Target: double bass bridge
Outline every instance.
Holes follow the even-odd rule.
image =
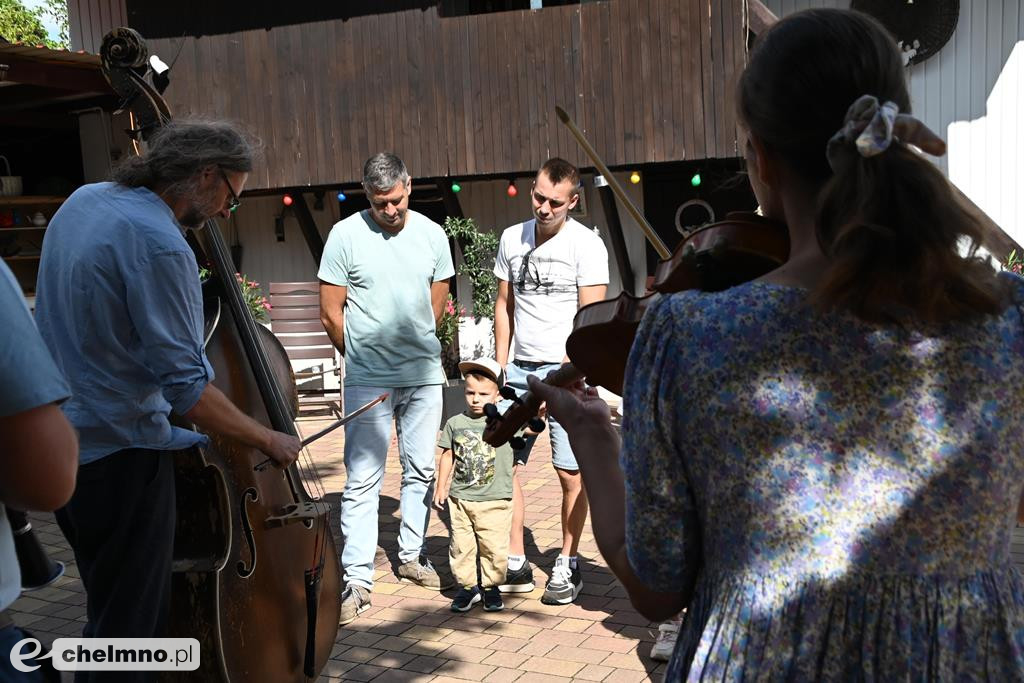
[[[311,528],[315,522],[329,515],[331,508],[330,504],[322,501],[304,501],[284,506],[278,513],[267,517],[264,522],[264,526],[269,529],[282,527],[298,523],[304,524],[307,528]]]

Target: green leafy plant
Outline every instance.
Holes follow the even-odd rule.
[[[1024,260],[1017,254],[1016,250],[1012,250],[1005,261],[1002,265],[1003,269],[1020,275],[1024,275]]]
[[[68,48],[67,27],[67,4],[59,0],[45,0],[44,6],[31,9],[26,7],[20,0],[0,0],[0,36],[11,42],[23,42],[30,45],[43,45],[52,49]],[[42,20],[46,14],[54,18],[60,34],[58,40],[51,40]]]
[[[254,320],[263,323],[269,321],[269,312],[272,306],[263,294],[258,282],[248,280],[246,277],[236,272],[235,277],[241,289],[244,300]],[[203,266],[199,268],[199,277],[201,282],[208,280],[211,275],[211,271]]]
[[[458,242],[463,254],[463,264],[459,267],[457,274],[468,278],[471,284],[473,301],[472,314],[475,320],[492,317],[497,294],[498,283],[493,271],[498,245],[498,238],[493,234],[479,231],[473,218],[463,218],[449,217],[445,221],[443,227],[448,237]]]

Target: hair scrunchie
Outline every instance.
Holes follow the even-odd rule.
[[[871,95],[862,95],[848,108],[843,126],[828,142],[826,153],[830,165],[834,172],[851,161],[854,149],[862,157],[869,158],[882,153],[890,147],[894,139],[898,142],[915,145],[929,154],[940,156],[946,152],[946,144],[919,120],[908,114],[900,114],[898,105],[890,100],[880,104],[877,98]]]

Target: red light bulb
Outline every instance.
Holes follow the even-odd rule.
[[[282,197],[282,201],[285,206],[290,206],[292,205],[294,200],[293,199],[290,194],[286,194]]]
[[[510,182],[507,189],[507,193],[509,197],[517,197],[518,191],[514,183]]]

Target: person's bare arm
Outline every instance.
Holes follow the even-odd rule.
[[[273,460],[276,466],[285,468],[296,460],[301,447],[299,439],[293,435],[275,431],[257,422],[237,408],[231,400],[212,384],[207,384],[195,405],[183,415],[205,431],[214,432],[260,450]]]
[[[582,308],[587,305],[604,300],[607,290],[607,285],[592,285],[578,288],[578,308]]]
[[[594,285],[590,286],[578,287],[578,310],[587,305],[604,300],[607,289],[607,285]],[[563,363],[570,360],[566,354],[563,358]]]
[[[514,294],[510,287],[510,282],[503,280],[499,280],[494,317],[495,359],[502,368],[506,367],[508,360],[511,339],[514,332]]]
[[[56,404],[46,404],[18,413],[0,418],[0,500],[11,507],[20,510],[53,511],[65,505],[74,491],[78,466],[78,443],[76,433],[62,412]]]
[[[550,410],[567,429],[573,451],[577,456],[585,488],[590,499],[602,503],[591,507],[591,525],[599,551],[627,593],[630,600],[639,613],[652,621],[662,621],[673,616],[687,606],[691,596],[680,591],[665,592],[652,590],[637,576],[627,556],[625,526],[625,480],[618,461],[621,443],[618,431],[611,424],[608,406],[598,395],[595,388],[587,388],[580,382],[568,388],[553,387],[531,376],[528,381],[531,392],[545,400]]]
[[[444,304],[447,298],[449,291],[449,279],[432,282],[431,288],[431,302],[436,326],[440,319],[443,311]]]
[[[344,310],[347,299],[347,287],[331,284],[321,280],[319,289],[320,311],[320,318],[330,339],[340,354],[345,356],[344,321]]]
[[[443,508],[448,498],[450,487],[453,468],[453,451],[450,449],[443,449],[441,453],[435,486],[433,501],[434,506],[439,510]]]

